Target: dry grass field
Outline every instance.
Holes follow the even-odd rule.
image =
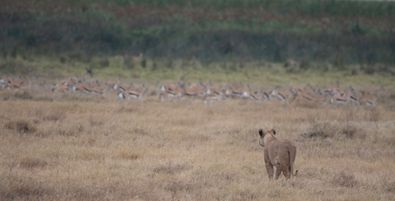
[[[208,106],[197,100],[190,100],[162,102],[153,100],[122,102],[103,100],[96,101],[78,100],[52,101],[50,100],[0,100],[0,201],[17,200],[63,201],[76,200],[86,201],[93,200],[238,200],[325,200],[386,201],[395,200],[395,111],[393,107],[380,106],[373,108],[346,106],[342,107],[326,106],[287,105],[236,100],[218,102]],[[298,176],[286,181],[283,176],[277,181],[268,181],[263,160],[263,148],[258,145],[258,128],[273,128],[277,130],[278,138],[294,140],[298,150],[295,167],[299,170]]]

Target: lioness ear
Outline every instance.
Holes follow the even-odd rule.
[[[276,131],[274,129],[270,130],[272,131],[273,135],[276,135]]]
[[[259,134],[262,138],[263,134],[263,130],[261,129],[259,129]]]

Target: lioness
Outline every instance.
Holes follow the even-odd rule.
[[[259,144],[264,147],[264,158],[265,164],[269,179],[273,179],[273,175],[275,180],[279,178],[281,171],[288,180],[292,176],[290,175],[296,176],[297,172],[297,169],[294,175],[293,173],[294,163],[296,155],[296,148],[290,141],[286,140],[280,140],[275,137],[276,131],[272,129],[265,131],[259,128],[259,136],[260,134]]]

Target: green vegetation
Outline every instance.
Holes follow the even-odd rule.
[[[263,8],[272,10],[278,12],[298,12],[309,15],[332,15],[355,16],[359,15],[366,16],[394,16],[395,6],[393,3],[389,2],[365,1],[353,1],[331,0],[300,0],[296,1],[288,0],[114,0],[110,1],[106,0],[77,0],[75,1],[69,1],[75,4],[84,5],[95,3],[107,3],[121,5],[121,6],[130,5],[159,6],[159,7],[168,6],[192,7],[194,8],[199,7],[220,9],[237,8]]]
[[[148,59],[134,58],[119,55],[110,57],[91,57],[89,60],[85,61],[71,57],[60,57],[62,58],[39,56],[29,57],[5,58],[0,61],[1,73],[25,76],[43,77],[49,80],[73,76],[87,76],[86,69],[91,69],[95,79],[112,80],[115,78],[130,82],[145,82],[153,84],[160,82],[172,80],[183,80],[189,82],[196,82],[201,81],[206,82],[211,81],[219,83],[240,82],[248,83],[258,85],[277,85],[304,84],[308,83],[320,86],[326,86],[338,83],[345,86],[351,85],[364,86],[395,86],[395,79],[393,79],[393,74],[379,73],[373,71],[384,72],[393,70],[387,66],[383,65],[366,66],[354,65],[349,66],[345,69],[328,64],[322,64],[310,63],[308,68],[303,67],[304,63],[296,66],[288,67],[286,63],[276,63],[261,61],[242,62],[228,61],[204,62],[197,60],[187,60],[179,59],[173,60],[169,58]]]
[[[126,66],[130,66],[133,57],[143,53],[146,61],[178,61],[189,62],[197,60],[206,68],[221,66],[221,71],[229,71],[228,67],[224,69],[222,63],[232,63],[230,66],[263,62],[276,63],[282,65],[289,60],[295,60],[300,64],[295,68],[282,70],[287,72],[340,70],[346,72],[371,74],[376,73],[394,74],[395,54],[394,22],[395,18],[395,3],[390,2],[364,1],[306,0],[295,1],[283,0],[272,1],[268,0],[149,0],[145,1],[139,0],[77,0],[61,1],[39,0],[32,2],[27,0],[7,1],[0,4],[0,34],[1,72],[38,72],[38,70],[21,67],[11,70],[14,64],[22,61],[27,66],[38,66],[34,61],[30,62],[29,58],[41,57],[40,62],[53,66],[63,66],[68,72],[80,72],[87,68],[92,68],[105,74],[115,74],[107,64],[116,56],[123,59]],[[166,65],[150,64],[155,71],[167,71]],[[253,66],[267,71],[267,65]],[[215,70],[205,69],[210,72]],[[77,67],[80,63],[83,67]]]

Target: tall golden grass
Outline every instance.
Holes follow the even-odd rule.
[[[256,200],[365,200],[394,200],[395,188],[395,122],[395,111],[382,106],[377,108],[318,106],[312,107],[232,100],[206,105],[201,101],[190,100],[167,102],[148,100],[143,102],[87,101],[72,100],[62,101],[13,100],[0,102],[0,200],[82,200]],[[262,149],[258,144],[257,128],[276,128],[279,138],[293,140],[298,149],[295,167],[300,171],[298,176],[287,181],[282,177],[277,181],[269,181],[264,166]]]

